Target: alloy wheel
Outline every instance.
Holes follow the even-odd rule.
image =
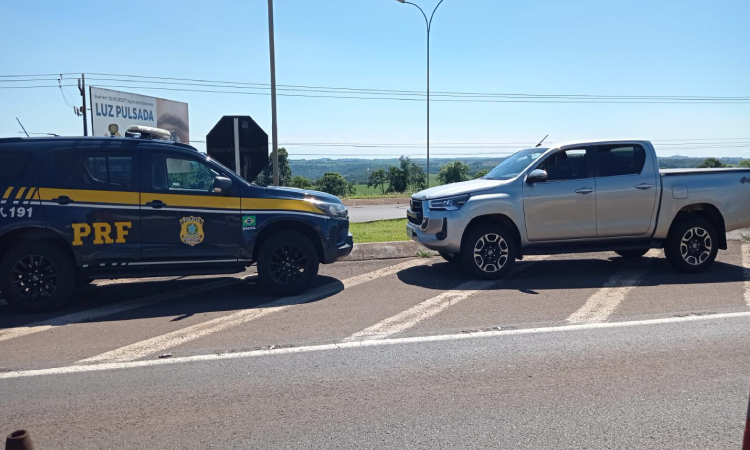
[[[281,284],[288,285],[294,284],[306,277],[308,262],[307,258],[303,250],[295,245],[282,245],[275,250],[271,255],[270,262],[270,274],[274,282]]]
[[[496,272],[502,269],[508,261],[509,253],[509,248],[507,243],[500,234],[492,233],[487,233],[478,239],[474,246],[474,259],[475,263],[479,269],[485,272],[490,273]]]
[[[700,227],[694,227],[687,230],[681,239],[680,248],[681,255],[685,262],[694,266],[700,265],[710,257],[712,249],[712,241],[708,231]]]
[[[12,279],[11,283],[18,296],[26,300],[33,301],[39,301],[51,296],[56,292],[58,281],[58,275],[55,267],[50,260],[42,256],[36,255],[28,255],[20,259],[14,266],[12,270]]]

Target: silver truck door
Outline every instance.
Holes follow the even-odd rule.
[[[575,239],[596,238],[596,203],[595,182],[593,175],[592,155],[586,147],[558,151],[550,155],[535,168],[547,171],[547,181],[532,184],[524,183],[523,191],[524,199],[524,209],[527,237],[530,242]]]
[[[643,236],[650,230],[657,199],[657,180],[653,161],[644,147],[636,143],[626,144],[600,145],[596,146],[595,157],[597,237]]]

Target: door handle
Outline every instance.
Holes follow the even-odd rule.
[[[645,190],[649,189],[653,187],[651,184],[643,183],[642,184],[636,185],[635,188],[641,190]]]
[[[61,205],[65,205],[69,204],[73,202],[73,200],[67,196],[60,196],[51,200]]]
[[[165,203],[160,200],[154,200],[149,202],[148,202],[144,205],[157,209],[163,208],[163,207],[167,206]]]
[[[594,192],[594,190],[590,188],[582,188],[575,191],[575,192],[579,194],[588,194]]]

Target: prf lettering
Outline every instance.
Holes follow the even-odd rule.
[[[128,230],[132,228],[132,222],[114,222],[115,234],[115,240],[112,239],[112,227],[109,223],[103,222],[96,222],[90,225],[86,223],[76,223],[72,224],[74,236],[72,245],[77,246],[83,245],[83,238],[90,237],[93,231],[93,239],[92,243],[96,245],[119,243],[126,243],[125,237],[128,235]]]

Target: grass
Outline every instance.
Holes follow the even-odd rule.
[[[353,234],[355,243],[369,243],[378,242],[401,241],[405,241],[409,240],[406,235],[406,225],[407,219],[395,219],[389,220],[358,223],[350,223],[350,232]]]
[[[354,195],[345,197],[353,199],[372,198],[386,198],[407,197],[411,196],[411,193],[399,193],[391,194],[389,193],[383,194],[380,188],[372,187],[368,187],[367,184],[355,184],[356,192]],[[430,174],[430,186],[433,187],[440,185],[437,179],[437,174]]]

